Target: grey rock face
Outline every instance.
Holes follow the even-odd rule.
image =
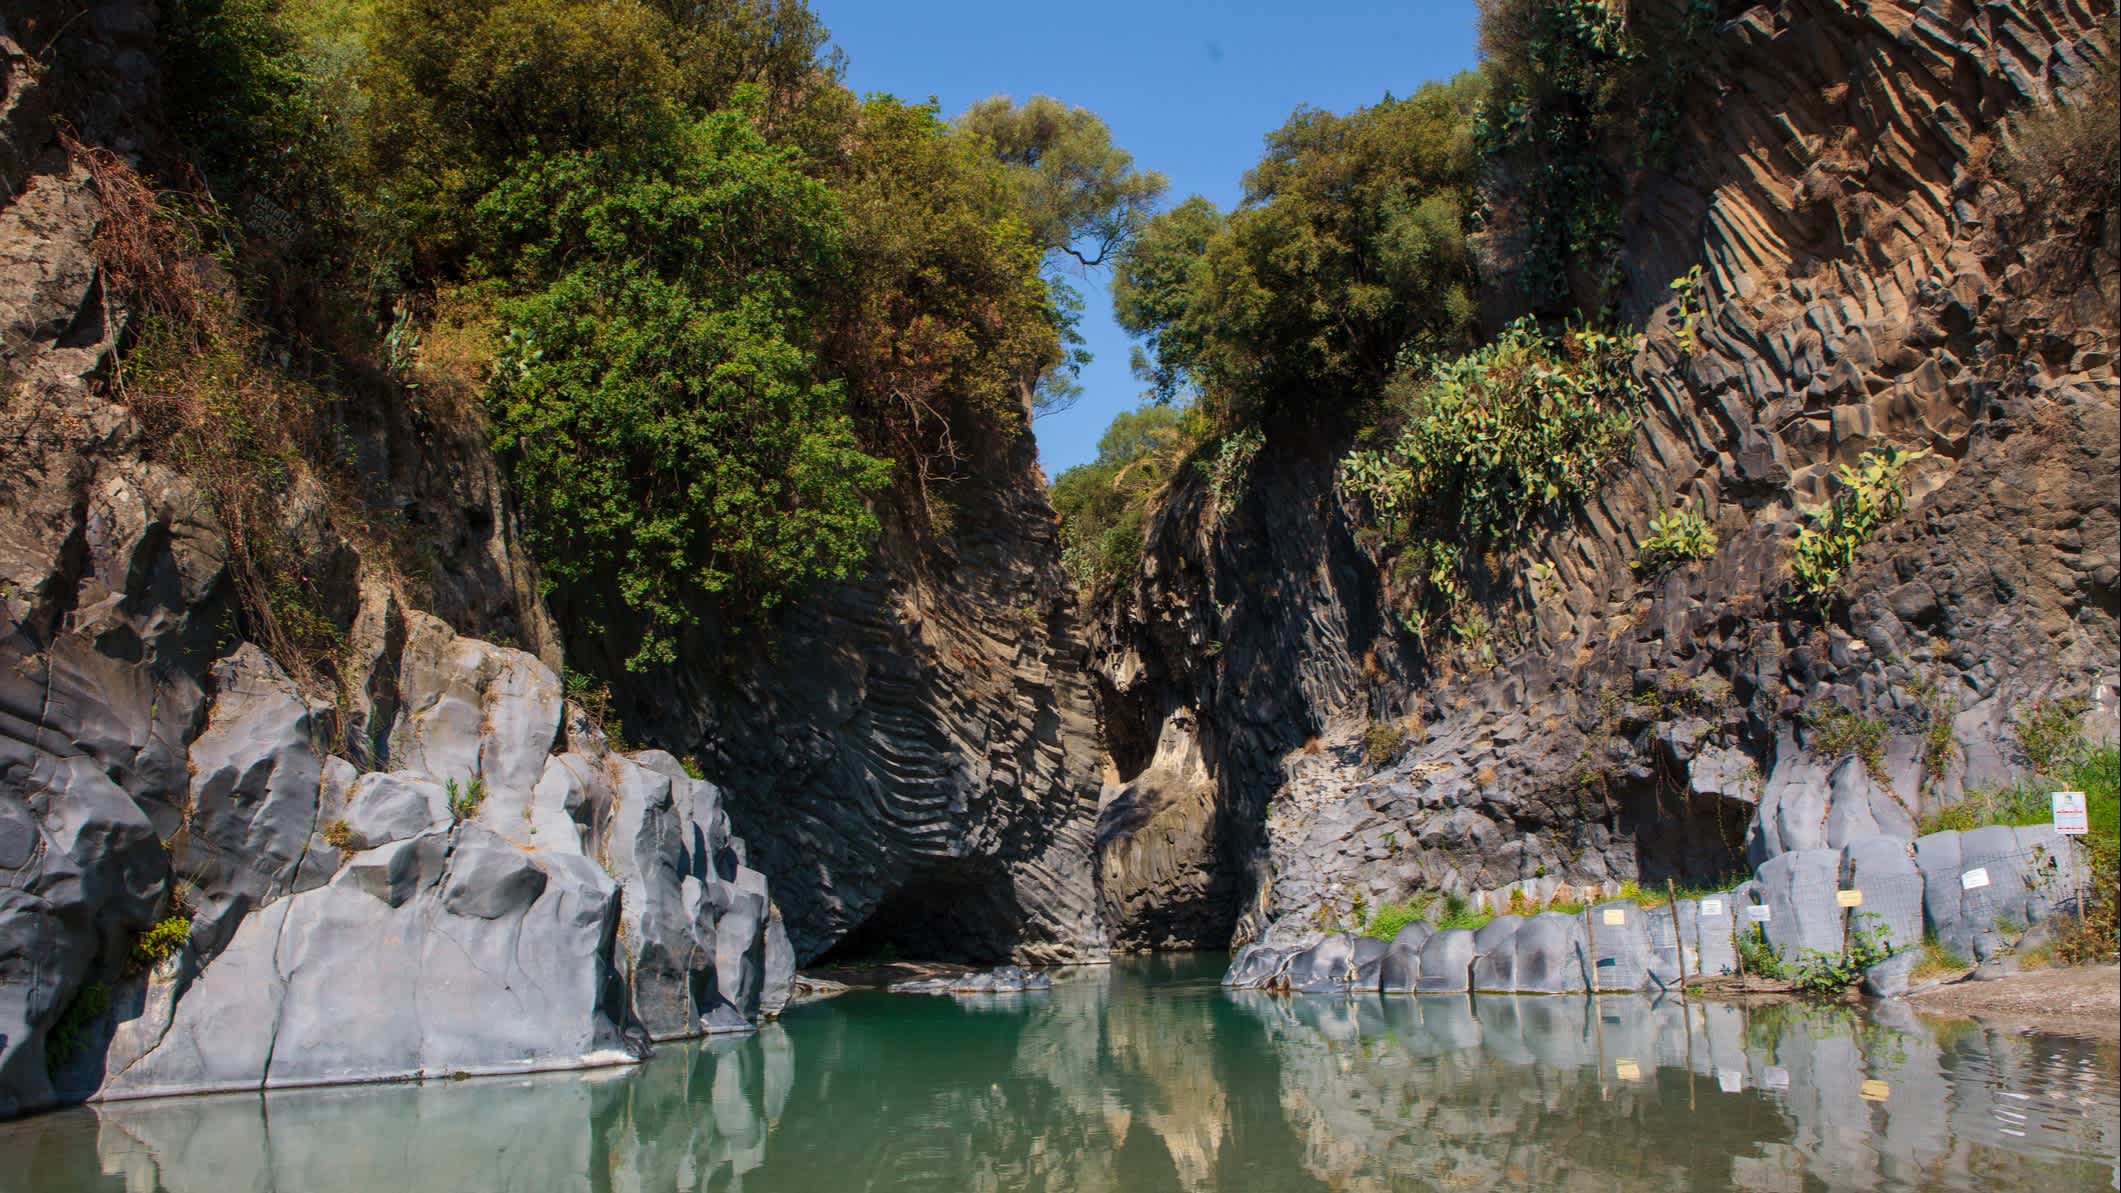
[[[1097,609],[1100,698],[1121,780],[1165,787],[1159,742],[1167,726],[1194,725],[1207,790],[1157,832],[1187,842],[1160,855],[1189,878],[1161,886],[1195,923],[1230,924],[1239,943],[1277,923],[1435,892],[1489,893],[1549,876],[1578,887],[1674,877],[1711,881],[1793,850],[1836,850],[1875,834],[1908,838],[1930,803],[2023,770],[2010,722],[2028,700],[2088,696],[2094,737],[2115,733],[2121,524],[2114,497],[2116,284],[2111,251],[1997,184],[1975,150],[2007,111],[2074,83],[2076,56],[2105,53],[2091,10],[2044,2],[2012,10],[2023,26],[1960,22],[1950,30],[1810,0],[1771,0],[1731,23],[1727,66],[1760,80],[1740,105],[1688,100],[1675,115],[1709,152],[1647,185],[1642,211],[1709,213],[1705,218],[1627,220],[1625,261],[1642,285],[1623,300],[1645,326],[1642,415],[1627,465],[1526,552],[1480,606],[1504,647],[1490,666],[1444,663],[1437,642],[1401,632],[1394,574],[1416,558],[1334,479],[1351,443],[1328,432],[1271,435],[1235,490],[1182,478],[1157,506],[1141,565]],[[1817,509],[1836,491],[1836,469],[1885,444],[1930,448],[1908,473],[1910,507],[1865,546],[1827,611],[1791,599],[1783,576],[1799,509]],[[1651,577],[1634,571],[1648,520],[1683,501],[1722,536],[1715,556]],[[1768,165],[1738,128],[1841,128],[1875,151],[1831,195],[1817,188],[1829,151],[1815,145]],[[1711,262],[1714,326],[1673,326],[1659,265]],[[1926,197],[1883,249],[1863,210],[1885,177]],[[1876,727],[1875,768],[1804,715],[1831,705]],[[1384,767],[1364,761],[1361,739],[1371,723],[1422,727]],[[1962,758],[1925,777],[1923,733],[1948,723]],[[1883,80],[1896,98],[1874,106],[1844,101]],[[2031,351],[2003,381],[1976,364]],[[1480,239],[1503,262],[1520,249],[1501,232]],[[1127,914],[1152,919],[1155,899],[1137,892]],[[1814,261],[1862,262],[1828,280]],[[1590,774],[1600,794],[1589,815],[1579,795]]]
[[[1515,936],[1525,922],[1524,917],[1506,915],[1496,918],[1476,931],[1474,941],[1475,958],[1470,977],[1471,988],[1476,991],[1513,991],[1517,989]]]
[[[1768,940],[1786,959],[1795,960],[1807,949],[1839,954],[1843,940],[1843,914],[1834,901],[1841,874],[1841,851],[1837,849],[1803,849],[1775,855],[1759,868],[1757,879],[1763,900],[1771,910],[1772,918],[1765,927]]]
[[[1913,971],[1923,956],[1918,948],[1900,952],[1870,967],[1863,975],[1862,986],[1864,993],[1876,998],[1898,998],[1904,996],[1910,988]]]
[[[1475,932],[1465,929],[1447,929],[1432,936],[1422,948],[1414,987],[1418,993],[1463,993],[1470,989],[1472,965],[1476,957]]]
[[[1301,993],[1331,993],[1348,991],[1356,981],[1357,967],[1355,939],[1346,934],[1331,934],[1293,958],[1287,971],[1291,987]]]
[[[641,1056],[648,1039],[744,1028],[785,1001],[792,970],[784,938],[777,943],[764,876],[747,866],[713,785],[689,778],[667,754],[615,755],[580,721],[566,727],[556,677],[531,655],[458,636],[436,620],[412,613],[394,677],[400,718],[389,736],[393,765],[437,768],[366,772],[319,754],[312,712],[273,661],[245,646],[216,665],[202,732],[193,739],[189,809],[161,865],[175,865],[196,891],[191,944],[152,976],[112,977],[112,1008],[92,1024],[90,1052],[62,1066],[59,1096],[109,1098],[467,1072],[517,1071],[625,1062]],[[43,821],[0,800],[0,859],[37,889],[85,892],[65,845],[108,868],[140,853],[120,843],[135,836],[162,852],[145,814],[123,793],[85,784],[55,790]],[[18,1110],[44,1102],[42,1035],[62,1007],[65,985],[24,982],[6,1045],[5,1088]],[[0,900],[0,966],[16,938],[74,959],[73,982],[101,965],[80,896],[27,916]],[[166,868],[138,895],[106,889],[98,901],[148,919]]]
[[[1849,842],[1845,847],[1841,887],[1861,892],[1862,903],[1851,918],[1855,925],[1883,933],[1894,950],[1916,949],[1923,940],[1925,882],[1912,854],[1911,843],[1900,837],[1873,836]]]
[[[1548,911],[1527,920],[1512,937],[1510,942],[1515,955],[1513,970],[1514,990],[1527,993],[1566,993],[1586,990],[1590,957],[1583,925],[1579,917]]]
[[[1379,961],[1380,990],[1385,993],[1410,993],[1416,991],[1421,951],[1435,931],[1431,925],[1421,920],[1415,920],[1405,925],[1395,936],[1387,952]]]

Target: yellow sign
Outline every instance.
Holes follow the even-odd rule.
[[[1861,906],[1863,902],[1863,895],[1861,889],[1844,889],[1837,891],[1836,896],[1837,907],[1844,908],[1852,908]]]
[[[1622,926],[1625,922],[1624,910],[1620,908],[1608,908],[1603,911],[1602,916],[1603,923],[1608,926]]]
[[[1890,1094],[1890,1087],[1887,1081],[1877,1079],[1864,1080],[1860,1088],[1860,1097],[1867,1101],[1880,1102],[1887,1100]]]
[[[1615,1071],[1618,1079],[1628,1081],[1636,1081],[1641,1079],[1641,1073],[1637,1062],[1631,1059],[1622,1058],[1615,1061]]]

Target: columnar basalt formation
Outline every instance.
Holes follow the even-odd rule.
[[[663,683],[644,684],[626,703],[625,723],[698,758],[706,773],[728,792],[730,814],[772,879],[798,953],[806,961],[841,943],[858,952],[890,947],[907,956],[1040,963],[1100,959],[1108,949],[1090,848],[1097,811],[1099,754],[1084,650],[1031,437],[1019,425],[992,429],[968,445],[963,479],[937,495],[952,510],[947,529],[929,524],[928,515],[886,508],[886,533],[869,576],[802,601],[762,634],[728,630],[685,651],[712,665],[682,666]]]
[[[1870,833],[1910,838],[1920,812],[2023,767],[2010,724],[2036,698],[2088,698],[2093,736],[2113,735],[2117,703],[2116,315],[2121,223],[2095,203],[2072,206],[2006,178],[1997,155],[2006,119],[2087,83],[2106,57],[2110,7],[2048,3],[2010,8],[1785,0],[1725,14],[1686,106],[1672,166],[1636,176],[1624,215],[1625,320],[1647,329],[1637,367],[1647,392],[1634,449],[1593,500],[1547,522],[1526,550],[1488,560],[1475,594],[1497,629],[1494,668],[1381,628],[1375,574],[1332,484],[1345,431],[1272,427],[1241,501],[1217,513],[1201,484],[1179,484],[1152,519],[1142,571],[1101,610],[1094,644],[1109,744],[1123,781],[1101,833],[1116,939],[1133,944],[1244,941],[1274,923],[1301,935],[1420,889],[1466,892],[1739,873],[1785,850],[1836,849]],[[1834,470],[1885,444],[1918,449],[1907,512],[1865,549],[1824,614],[1793,595],[1785,562],[1803,510],[1824,504]],[[1644,578],[1631,569],[1651,516],[1684,504],[1722,536],[1714,558]],[[1886,723],[1881,766],[1823,753],[1802,712],[1836,702]],[[1362,760],[1361,731],[1373,720],[1410,725],[1405,753],[1382,769]],[[1668,283],[1699,264],[1705,279],[1699,325],[1686,337]],[[1942,773],[1925,774],[1922,735],[1933,717],[1948,720],[1957,748]],[[1496,242],[1488,266],[1506,276],[1509,246]]]

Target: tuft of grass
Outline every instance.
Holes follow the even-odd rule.
[[[475,817],[487,794],[483,778],[473,777],[461,790],[455,779],[446,780],[445,787],[448,797],[448,806],[454,820],[460,823]]]
[[[1382,904],[1372,911],[1363,930],[1363,935],[1378,939],[1391,940],[1408,924],[1424,918],[1428,908],[1433,901],[1433,893],[1423,892],[1407,902]]]
[[[358,846],[358,840],[349,823],[344,818],[337,818],[328,823],[322,831],[321,836],[326,843],[343,852],[354,851]]]
[[[1444,913],[1437,923],[1438,931],[1461,928],[1476,931],[1495,918],[1493,912],[1474,908],[1464,895],[1452,894],[1446,897]]]
[[[1381,768],[1397,760],[1406,748],[1407,736],[1405,729],[1398,721],[1375,720],[1369,723],[1363,734],[1363,762],[1374,769]]]
[[[2013,727],[2013,733],[2035,775],[2054,775],[2078,761],[2084,755],[2085,745],[2082,729],[2082,718],[2089,703],[2080,697],[2037,700],[2020,710]]]
[[[1861,759],[1870,776],[1882,785],[1887,782],[1884,766],[1884,747],[1889,729],[1883,720],[1868,718],[1836,704],[1822,704],[1807,710],[1803,719],[1812,731],[1808,744],[1816,754],[1829,759],[1853,755]]]
[[[1971,969],[1973,964],[1971,960],[1952,951],[1941,943],[1932,932],[1925,936],[1921,958],[1917,963],[1912,975],[1915,980],[1922,980]]]

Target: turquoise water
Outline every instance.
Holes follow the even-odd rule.
[[[1931,1024],[1903,1015],[1652,1003],[1646,999],[1561,997],[1293,999],[1218,989],[1222,956],[1142,958],[1064,974],[1049,994],[977,1000],[861,993],[795,1009],[756,1036],[663,1047],[647,1065],[594,1073],[161,1100],[78,1109],[0,1126],[0,1190],[207,1193],[742,1190],[751,1193],[930,1190],[1153,1193],[1157,1191],[2018,1189],[2114,1188],[2120,1103],[2113,1046]]]

